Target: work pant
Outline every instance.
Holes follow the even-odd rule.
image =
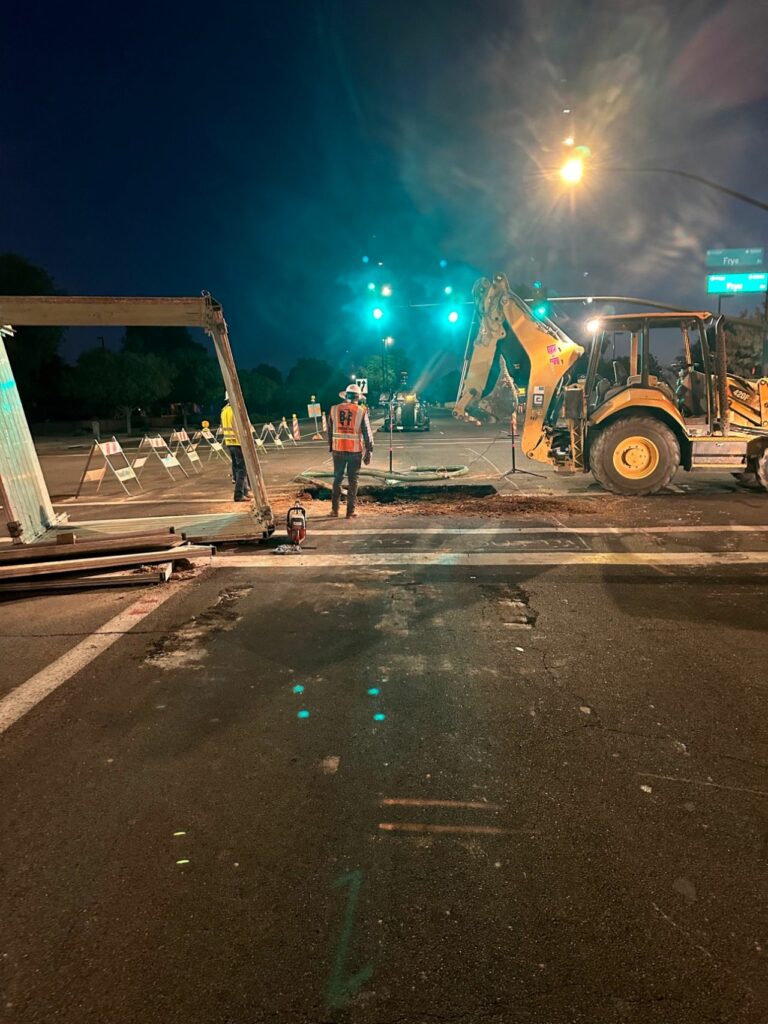
[[[250,492],[250,486],[246,470],[242,449],[240,445],[230,445],[226,446],[231,458],[233,471],[234,483],[234,497],[236,501],[243,498]]]
[[[347,506],[347,515],[353,513],[355,509],[359,477],[362,461],[362,453],[333,452],[334,477],[332,491],[332,510],[338,513],[341,494],[342,481],[346,472],[348,479]]]

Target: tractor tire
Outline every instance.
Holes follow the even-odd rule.
[[[596,481],[605,489],[617,494],[629,496],[643,496],[657,493],[671,482],[680,465],[680,447],[677,437],[669,427],[653,417],[631,414],[613,422],[599,432],[590,448],[590,467]]]
[[[768,448],[767,446],[756,460],[755,468],[757,479],[763,490],[768,491]]]
[[[756,468],[752,467],[742,472],[735,472],[731,475],[741,487],[751,490],[761,490],[763,489],[757,475]]]

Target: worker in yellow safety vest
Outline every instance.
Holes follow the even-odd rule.
[[[339,392],[343,402],[331,408],[328,430],[328,440],[333,459],[334,471],[331,517],[338,517],[342,483],[346,472],[348,483],[346,517],[354,519],[359,476],[361,465],[370,463],[374,445],[367,409],[360,404],[361,388],[356,384],[350,384],[344,392]]]
[[[227,395],[225,393],[225,403],[221,411],[220,419],[224,444],[231,458],[234,486],[234,501],[239,502],[245,501],[253,497],[249,482],[239,437],[236,430],[233,411]]]

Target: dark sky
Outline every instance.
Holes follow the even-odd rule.
[[[378,336],[356,306],[369,275],[360,258],[381,259],[399,298],[438,299],[447,280],[466,290],[476,275],[505,271],[512,280],[543,278],[558,292],[632,293],[698,307],[705,303],[703,253],[707,247],[765,245],[768,214],[674,177],[609,173],[610,164],[653,164],[693,171],[764,199],[768,198],[768,5],[754,0],[671,2],[556,0],[323,0],[285,4],[233,3],[6,4],[0,41],[3,94],[0,119],[0,250],[16,251],[47,268],[61,288],[73,294],[195,294],[207,288],[224,304],[237,354],[246,367],[264,358],[286,368],[299,354],[339,359]],[[593,151],[589,180],[570,196],[546,172],[561,161],[563,137],[570,134]],[[394,312],[391,329],[406,332],[408,344],[426,352],[446,343],[433,315]]]

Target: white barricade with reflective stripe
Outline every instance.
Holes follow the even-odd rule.
[[[149,456],[155,456],[173,481],[177,482],[178,478],[173,475],[173,470],[177,468],[185,478],[189,476],[174,453],[170,449],[164,438],[160,435],[152,436],[146,434],[140,443],[139,449],[149,449]]]
[[[280,423],[276,432],[275,441],[281,440],[283,437],[295,444],[297,443],[287,422],[286,417],[282,417]],[[283,447],[282,442],[279,446]]]
[[[201,447],[208,451],[208,462],[214,457],[220,459],[226,459],[227,457],[224,451],[224,446],[209,428],[204,427],[193,434],[192,443],[197,445],[198,449]]]
[[[197,450],[197,445],[193,444],[188,435],[187,430],[174,430],[171,435],[169,446],[174,456],[178,457],[180,451],[186,456],[195,471],[199,473],[203,471],[202,464]]]
[[[99,493],[108,469],[129,496],[143,490],[134,463],[131,463],[119,442],[113,437],[111,441],[104,442],[94,441],[91,447],[83,474],[77,489],[75,497],[79,497],[85,485],[89,483],[96,483],[96,493]],[[94,457],[103,456],[104,464],[100,467],[90,468]],[[130,491],[129,482],[136,487],[136,491]]]

